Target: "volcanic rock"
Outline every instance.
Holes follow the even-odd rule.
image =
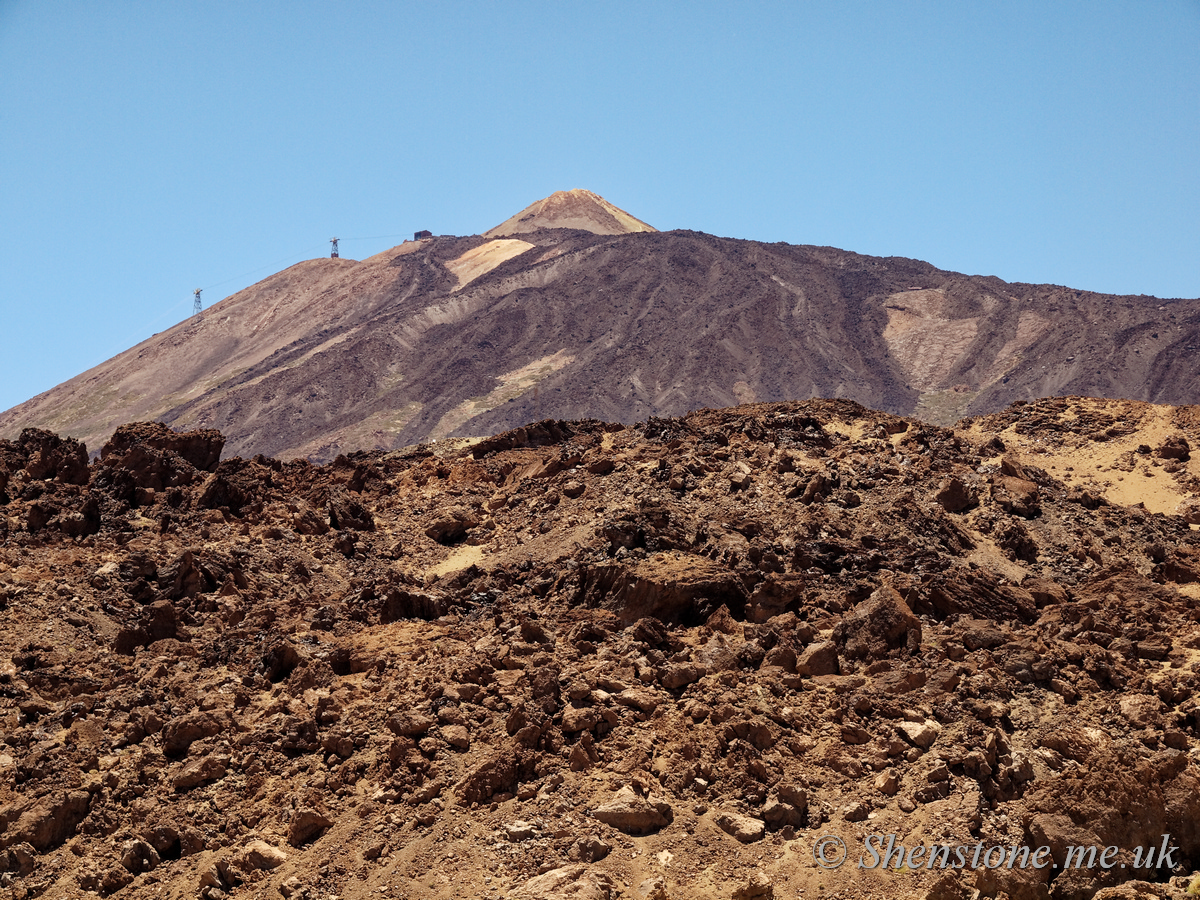
[[[892,587],[886,586],[876,591],[871,597],[846,614],[834,632],[834,640],[843,644],[845,656],[850,659],[875,659],[884,657],[892,650],[904,648],[913,653],[919,649],[922,633],[920,622],[898,593]]]
[[[713,821],[722,829],[742,843],[751,843],[761,839],[765,833],[765,823],[761,820],[729,811],[718,814]]]
[[[713,409],[627,428],[587,421],[541,423],[479,443],[446,442],[312,463],[231,459],[163,491],[129,486],[163,468],[151,453],[88,467],[85,484],[27,478],[25,449],[0,443],[0,468],[9,475],[0,520],[0,890],[127,897],[268,892],[367,896],[412,877],[458,896],[496,898],[537,882],[549,896],[647,888],[694,894],[691,860],[712,857],[703,890],[728,898],[758,869],[789,894],[878,892],[851,866],[832,874],[719,832],[721,825],[780,844],[847,820],[886,835],[946,825],[965,842],[1149,847],[1169,833],[1184,880],[1200,859],[1196,626],[1200,536],[1174,509],[1197,490],[1200,461],[1154,457],[1164,433],[1200,440],[1197,411],[1072,398],[1027,403],[951,430],[895,419],[840,400]],[[1001,868],[957,879],[905,881],[915,894],[961,899],[963,888],[1013,897],[1089,896],[1143,870],[1046,872]],[[1039,513],[1027,519],[981,493],[978,506],[951,514],[932,499],[946,478],[985,485],[995,476],[1036,484]],[[371,514],[375,531],[298,527],[340,491]],[[424,532],[433,517],[457,506],[481,516],[463,541],[442,544]],[[290,851],[272,878],[244,853],[255,839]],[[92,503],[96,531],[78,538],[54,523]],[[750,485],[730,490],[734,462],[750,467]],[[820,472],[826,487],[806,505],[800,490]],[[179,456],[170,472],[200,471]],[[1020,540],[1038,552],[1006,553]]]
[[[638,835],[651,833],[670,824],[674,817],[670,804],[657,798],[644,796],[629,785],[622,788],[606,803],[599,806],[592,811],[593,817],[600,821],[628,834]]]

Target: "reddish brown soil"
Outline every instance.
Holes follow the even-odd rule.
[[[122,429],[90,466],[85,446],[31,430],[0,450],[0,896],[160,898],[651,898],[841,897],[1181,897],[1199,864],[1200,534],[1180,516],[1111,502],[1095,470],[1047,471],[1058,450],[1136,440],[1132,473],[1185,499],[1200,496],[1191,449],[1200,444],[1198,412],[1073,399],[1018,406],[951,431],[836,401],[756,405],[622,425],[547,420],[467,446],[456,442],[341,457],[325,467],[261,458],[217,461],[223,441],[214,431],[177,435],[153,424]],[[1064,845],[1178,846],[1175,870],[1000,870],[950,874],[816,868],[810,851],[820,834],[840,835],[857,855],[868,833],[895,833],[900,842]]]

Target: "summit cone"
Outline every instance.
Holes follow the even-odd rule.
[[[602,235],[615,235],[642,232],[657,232],[655,228],[638,219],[591,191],[580,189],[558,191],[530,205],[512,217],[484,233],[485,237],[493,238],[526,233],[545,228],[579,229]]]

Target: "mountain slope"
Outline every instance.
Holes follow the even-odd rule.
[[[1187,404],[1200,399],[1200,301],[1113,296],[957,274],[909,259],[871,257],[829,248],[756,243],[687,231],[600,234],[585,229],[541,228],[507,240],[497,227],[483,236],[410,242],[366,260],[312,260],[267,279],[66,383],[0,415],[0,437],[15,437],[24,426],[47,427],[98,447],[119,422],[155,417],[179,428],[216,427],[228,436],[227,454],[303,455],[320,461],[357,448],[393,448],[441,437],[488,434],[544,417],[629,421],[745,402],[838,397],[944,424],[967,414],[994,412],[1014,400],[1069,394]],[[551,196],[542,207],[552,225],[570,220]]]

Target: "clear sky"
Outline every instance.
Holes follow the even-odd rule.
[[[341,237],[343,257],[364,258],[424,229],[450,234],[479,233],[554,190],[587,187],[660,229],[685,228],[757,240],[829,245],[870,254],[916,257],[950,270],[1117,293],[1200,297],[1200,0],[761,2],[302,2],[0,0],[0,242],[7,259],[0,282],[0,409],[8,409],[188,316],[196,286],[207,305],[300,259],[328,254],[328,237]]]

